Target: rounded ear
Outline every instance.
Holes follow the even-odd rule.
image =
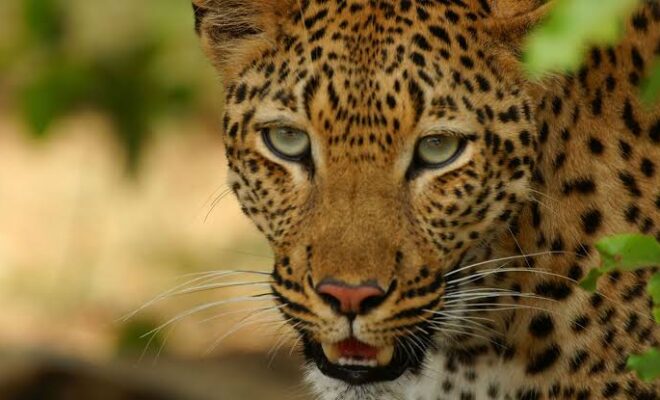
[[[542,21],[549,12],[554,4],[552,1],[538,0],[487,0],[491,2],[491,14],[486,23],[485,28],[492,36],[501,43],[518,51],[526,34],[534,27]]]
[[[252,53],[272,43],[277,34],[282,19],[291,8],[289,6],[290,0],[192,0],[195,19],[195,29],[200,37],[204,50],[211,61],[223,74],[230,75],[237,65],[236,58]]]

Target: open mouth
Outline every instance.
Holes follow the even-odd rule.
[[[355,338],[350,338],[338,343],[331,344],[327,343],[321,344],[309,341],[305,345],[305,353],[308,358],[314,361],[322,373],[330,377],[341,380],[354,385],[361,385],[378,382],[396,380],[411,366],[408,359],[397,346],[375,347],[362,342]]]

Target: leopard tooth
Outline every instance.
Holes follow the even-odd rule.
[[[334,364],[338,364],[341,357],[341,354],[339,350],[337,345],[335,344],[322,343],[322,348],[324,353],[326,357],[330,362]]]
[[[378,351],[377,357],[377,361],[379,366],[388,366],[391,362],[393,358],[394,352],[394,346],[386,346],[382,348]]]

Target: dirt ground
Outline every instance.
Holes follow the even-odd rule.
[[[63,358],[43,356],[10,356],[5,354],[0,360],[0,397],[4,400],[295,400],[312,400],[307,389],[302,383],[298,360],[287,357],[272,360],[262,354],[238,354],[204,362],[161,360],[156,364],[145,363],[119,362],[103,366]]]

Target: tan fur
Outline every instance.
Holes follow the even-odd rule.
[[[473,396],[430,392],[419,398],[482,398],[493,374],[502,378],[501,394],[510,398],[545,399],[556,389],[564,396],[595,399],[616,386],[620,399],[655,399],[660,390],[619,369],[622,357],[657,344],[660,335],[650,315],[643,286],[649,275],[624,274],[601,283],[602,297],[588,295],[574,284],[599,260],[593,246],[601,236],[621,232],[639,232],[660,237],[660,147],[653,138],[659,128],[660,107],[644,108],[637,99],[638,82],[649,70],[660,36],[660,8],[648,2],[638,10],[621,45],[591,51],[583,69],[574,75],[553,75],[541,82],[529,82],[518,57],[524,35],[546,15],[553,3],[507,0],[446,2],[348,1],[301,2],[300,10],[277,1],[233,3],[238,9],[227,10],[228,1],[210,0],[198,4],[212,11],[201,23],[207,51],[226,79],[227,95],[224,129],[233,187],[246,213],[270,241],[276,256],[273,290],[287,315],[305,334],[306,345],[340,342],[351,335],[373,346],[386,346],[410,339],[413,353],[432,343],[444,357],[459,353],[456,361],[464,371],[439,362],[439,375]],[[350,285],[369,283],[391,290],[382,304],[350,321],[317,292],[319,283],[328,278]],[[265,144],[263,120],[306,132],[313,145],[305,160],[286,160]],[[466,137],[466,150],[447,166],[419,166],[415,148],[421,137],[436,134]],[[452,332],[435,335],[425,333],[441,326],[436,315],[464,307],[464,313],[486,323],[482,331],[456,317]],[[492,296],[512,310],[488,309],[472,313],[473,302],[456,300],[470,292],[514,293],[510,296]],[[463,275],[479,279],[464,286],[453,281]],[[238,27],[250,27],[248,35],[226,35]],[[470,372],[477,376],[466,386],[462,378]],[[592,358],[574,366],[585,351]],[[407,398],[393,390],[388,398]]]

